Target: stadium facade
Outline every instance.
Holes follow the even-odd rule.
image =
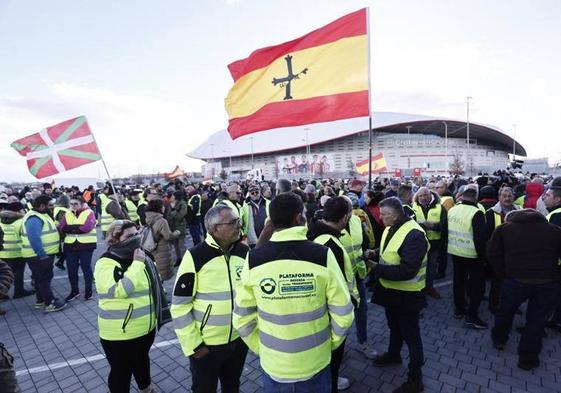
[[[232,141],[226,129],[213,134],[202,144],[187,155],[207,162],[203,167],[203,176],[210,178],[224,171],[232,177],[242,177],[252,169],[261,169],[265,178],[292,177],[348,177],[360,162],[368,159],[368,118],[355,118],[326,123],[278,129],[247,135]],[[387,168],[379,170],[378,176],[392,176],[400,169],[405,176],[420,171],[423,175],[446,174],[453,168],[460,166],[470,175],[507,168],[514,148],[517,156],[526,156],[526,151],[521,145],[497,127],[469,122],[469,146],[467,142],[468,124],[464,121],[446,118],[391,112],[376,112],[373,118],[373,157],[382,152]]]

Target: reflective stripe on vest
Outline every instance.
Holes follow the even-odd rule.
[[[425,222],[438,223],[440,222],[441,213],[442,209],[442,205],[438,204],[430,208],[428,212],[428,217],[424,215],[424,210],[420,204],[414,203],[412,208],[415,212],[417,223],[421,224]],[[426,231],[428,240],[437,240],[441,239],[441,232],[437,231],[430,230]]]
[[[137,211],[138,207],[134,204],[134,202],[126,198],[125,203],[128,213],[130,220],[135,222],[139,220],[139,216]]]
[[[80,243],[85,244],[97,243],[97,234],[95,225],[90,232],[86,233],[78,234],[66,233],[64,240],[64,244],[72,244],[76,242]],[[87,210],[82,211],[78,217],[72,212],[67,212],[65,216],[66,224],[69,225],[84,225],[89,217],[93,212],[89,209],[85,209]]]
[[[113,216],[112,216],[108,213],[106,209],[111,200],[107,195],[103,194],[101,194],[99,198],[100,198],[101,206],[101,214],[100,221],[101,231],[106,232],[111,224],[114,220]]]
[[[20,258],[22,255],[22,242],[20,233],[21,229],[22,219],[20,218],[9,224],[5,223],[0,223],[0,227],[4,233],[3,244],[3,248],[0,252],[0,259],[9,259]]]
[[[350,258],[353,267],[353,271],[361,278],[365,278],[367,274],[367,269],[364,261],[361,259],[362,255],[362,226],[359,216],[352,215],[349,221],[349,232],[347,229],[343,229],[341,238],[339,239],[347,252]]]
[[[381,243],[380,264],[385,265],[399,265],[401,260],[398,252],[409,233],[414,230],[417,230],[424,234],[425,233],[418,223],[412,220],[408,220],[403,224],[398,229],[389,241],[385,246],[390,227],[385,227],[382,237]],[[428,251],[422,258],[422,263],[420,268],[415,277],[409,280],[403,281],[394,281],[380,278],[380,282],[384,287],[397,290],[418,292],[422,290],[425,286],[427,259]],[[427,251],[429,246],[428,239],[424,236],[427,243]]]
[[[37,257],[37,255],[31,246],[26,230],[25,224],[28,219],[33,216],[39,218],[42,222],[42,227],[41,240],[44,252],[48,255],[58,254],[60,239],[58,231],[52,218],[47,214],[43,214],[33,210],[24,215],[22,226],[22,257],[27,258]]]
[[[157,320],[148,276],[145,271],[140,272],[142,279],[134,284],[126,275],[116,282],[111,269],[106,269],[112,273],[96,278],[96,283],[100,280],[109,280],[110,287],[106,292],[98,293],[98,324],[100,337],[107,340],[128,340],[147,334],[155,327]],[[103,264],[109,264],[115,267],[120,267],[119,263],[108,257],[102,257],[96,263],[96,269]],[[120,283],[127,294],[126,298],[115,297],[115,288]]]
[[[201,202],[201,198],[199,194],[195,194],[188,200],[188,204],[189,208],[193,209],[193,207],[192,203],[194,198],[199,198],[198,209],[195,213],[195,217],[196,215],[197,217],[201,215],[201,207],[202,203]]]
[[[448,253],[458,256],[475,259],[477,255],[473,239],[473,232],[472,221],[475,214],[479,211],[478,207],[463,204],[459,204],[450,209],[448,216]]]

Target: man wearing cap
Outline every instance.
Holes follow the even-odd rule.
[[[400,180],[398,179],[391,179],[390,182],[390,188],[386,191],[385,196],[388,197],[397,197],[397,192],[399,188],[400,184]]]
[[[265,225],[265,222],[268,217],[269,203],[271,203],[262,197],[260,191],[259,186],[255,185],[251,185],[249,188],[249,196],[243,204],[243,215],[246,219],[244,223],[243,232],[247,235],[249,248],[254,248],[261,233]]]

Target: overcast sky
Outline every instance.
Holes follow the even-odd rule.
[[[512,124],[517,124],[517,138],[526,148],[531,157],[549,156],[553,160],[561,157],[561,78],[558,73],[561,62],[561,1],[483,0],[460,1],[418,0],[353,1],[181,0],[88,1],[72,0],[0,0],[0,180],[33,180],[22,158],[8,146],[14,140],[72,117],[86,115],[110,170],[115,177],[142,172],[171,171],[177,163],[187,170],[199,170],[201,162],[186,158],[185,154],[205,140],[208,135],[227,126],[224,99],[233,82],[226,67],[230,62],[245,57],[255,49],[293,39],[350,12],[366,6],[370,6],[373,110],[405,112],[465,119],[465,96],[472,96],[471,120],[497,126],[512,134]],[[96,163],[67,172],[66,177],[103,176],[102,166]]]

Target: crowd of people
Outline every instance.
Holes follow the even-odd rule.
[[[481,318],[481,305],[486,297],[494,318],[491,336],[495,349],[503,350],[510,336],[514,316],[527,301],[525,325],[521,329],[518,366],[525,371],[537,368],[545,329],[561,332],[561,178],[532,177],[521,181],[501,171],[493,176],[439,178],[379,179],[369,188],[359,179],[340,180],[252,181],[210,184],[174,182],[164,185],[114,187],[109,183],[102,189],[54,188],[48,183],[41,188],[16,190],[6,187],[0,198],[1,257],[0,290],[5,298],[13,280],[13,298],[36,295],[35,308],[48,313],[63,310],[70,301],[98,299],[99,336],[110,367],[108,382],[110,392],[128,392],[133,375],[141,393],[157,392],[151,382],[149,352],[158,328],[171,321],[184,354],[189,358],[193,392],[215,392],[220,381],[222,392],[238,392],[248,349],[259,355],[265,392],[335,392],[349,388],[350,380],[339,374],[349,328],[356,325],[357,349],[378,368],[401,364],[403,343],[409,348],[408,378],[395,392],[423,392],[423,344],[419,322],[428,296],[437,301],[443,298],[434,282],[445,278],[452,268],[453,302],[451,317],[462,320],[467,329],[487,329],[490,323]],[[383,306],[390,334],[388,349],[379,355],[368,342],[368,302]],[[67,271],[71,291],[65,299],[56,299],[50,289],[54,266]],[[97,228],[101,231],[107,248],[92,268],[92,255],[98,245]],[[24,288],[24,267],[31,269],[33,288]],[[165,293],[162,282],[174,279],[172,293]],[[83,271],[83,291],[79,290],[78,268]]]

